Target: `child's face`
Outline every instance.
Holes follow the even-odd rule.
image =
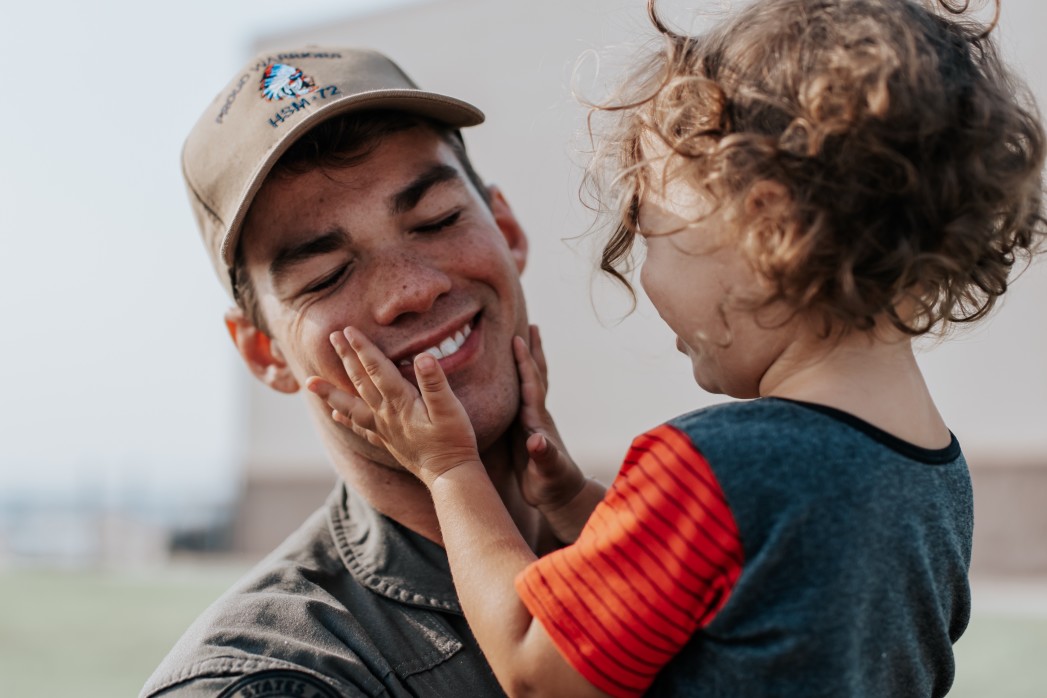
[[[768,369],[795,337],[794,323],[774,323],[776,308],[760,313],[758,323],[753,311],[738,307],[737,300],[758,297],[767,291],[737,250],[737,235],[726,209],[714,210],[710,202],[682,177],[672,177],[664,187],[657,176],[640,202],[639,229],[647,248],[640,275],[643,288],[664,321],[677,334],[677,348],[690,357],[695,381],[705,390],[741,398],[760,396],[760,382]]]

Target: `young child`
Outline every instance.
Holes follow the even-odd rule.
[[[567,457],[544,405],[544,361],[536,335],[513,340],[522,391],[521,421],[531,430],[523,489],[569,545],[535,561],[486,476],[469,422],[434,357],[423,353],[414,359],[417,391],[365,336],[352,328],[331,336],[358,396],[315,377],[309,386],[328,401],[337,419],[388,450],[430,488],[464,612],[496,675],[509,695],[880,696],[943,696],[954,680],[952,646],[968,624],[972,502],[967,463],[926,388],[912,351],[913,338],[985,316],[1005,290],[1014,260],[1042,242],[1041,183],[1045,139],[1035,108],[1001,65],[986,30],[943,2],[941,8],[908,0],[759,0],[703,37],[670,33],[648,6],[666,47],[636,72],[613,113],[619,128],[604,141],[594,163],[603,201],[620,223],[604,249],[603,268],[621,280],[634,242],[646,246],[639,278],[705,390],[748,399],[683,415],[636,438],[604,500]]]

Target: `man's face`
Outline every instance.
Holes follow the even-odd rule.
[[[256,196],[245,224],[241,245],[246,269],[254,286],[260,313],[267,323],[273,350],[299,386],[311,375],[318,375],[347,390],[353,389],[327,337],[351,324],[365,333],[413,381],[410,361],[417,353],[439,346],[441,366],[472,420],[481,449],[487,447],[509,427],[518,409],[518,382],[510,345],[514,334],[526,336],[527,318],[519,277],[526,257],[526,239],[498,192],[489,207],[468,180],[453,149],[431,129],[421,126],[387,136],[367,159],[352,167],[269,179]],[[388,464],[389,458],[329,419],[329,410],[316,396],[309,397],[326,430],[334,430],[353,450]]]

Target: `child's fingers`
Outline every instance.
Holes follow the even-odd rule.
[[[357,435],[365,440],[372,445],[384,449],[388,449],[388,445],[384,438],[378,433],[374,424],[373,414],[368,407],[367,418],[370,422],[370,426],[365,426],[363,422],[357,421],[336,409],[332,410],[331,416],[334,421],[346,427]]]
[[[341,360],[346,373],[359,395],[368,405],[375,406],[381,403],[381,395],[363,366],[357,353],[353,348],[344,332],[333,332],[328,338]]]
[[[344,384],[338,385],[324,378],[315,375],[307,378],[305,383],[305,387],[314,393],[322,397],[326,397],[326,394],[335,390],[342,390],[356,397],[360,397],[355,391],[355,387],[351,385],[347,386]]]
[[[384,446],[384,442],[380,438],[376,431],[374,413],[362,398],[347,392],[338,388],[331,383],[317,376],[313,376],[306,380],[306,388],[321,397],[332,410],[331,414],[332,420],[348,428],[372,444],[378,446]]]
[[[348,326],[344,332],[350,346],[355,353],[362,368],[379,394],[379,401],[371,402],[365,394],[361,394],[372,408],[377,408],[383,399],[397,412],[402,411],[415,395],[412,386],[403,377],[395,365],[360,331]]]
[[[354,421],[345,415],[336,410],[332,410],[332,417],[335,421],[347,427],[359,436],[365,439],[368,443],[381,448],[387,448],[387,444],[374,428],[368,428]]]
[[[527,438],[526,443],[527,452],[531,459],[536,460],[542,459],[549,449],[549,440],[542,434],[537,432],[532,434]]]
[[[535,360],[522,337],[513,337],[513,349],[520,377],[521,395],[524,407],[539,411],[544,410],[545,386],[540,373],[540,367]],[[528,424],[529,428],[537,425]]]
[[[305,385],[307,389],[316,394],[322,398],[326,399],[326,396],[330,391],[338,389],[330,381],[318,376],[311,376],[306,379]]]
[[[338,388],[329,382],[319,377],[309,377],[306,383],[307,389],[316,394],[332,408],[332,416],[335,421],[346,426],[354,428],[359,427],[366,430],[375,430],[375,424],[374,413],[364,400],[357,396]]]
[[[538,326],[536,325],[529,325],[530,353],[534,359],[539,371],[542,381],[543,386],[548,386],[548,372],[546,359]]]
[[[527,437],[526,446],[530,461],[535,465],[539,475],[546,476],[555,476],[560,474],[561,455],[554,442],[542,433],[537,432]]]
[[[331,409],[331,419],[344,427],[348,427],[371,443],[377,446],[383,446],[386,444],[381,441],[375,426],[375,413],[369,409],[365,412],[359,410],[355,410],[351,413],[343,412],[338,409]],[[356,419],[352,418],[354,413],[359,414]]]
[[[456,415],[462,411],[461,404],[451,388],[442,369],[435,357],[426,353],[421,353],[414,359],[414,368],[420,394],[430,417]]]

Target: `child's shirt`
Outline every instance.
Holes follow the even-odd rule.
[[[968,573],[973,523],[971,485],[966,463],[955,437],[946,449],[921,449],[837,409],[771,398],[708,408],[684,415],[635,439],[616,480],[574,544],[536,561],[516,579],[520,596],[573,667],[604,692],[621,697],[642,694],[684,696],[942,696],[954,677],[952,646],[966,627],[970,610]]]

